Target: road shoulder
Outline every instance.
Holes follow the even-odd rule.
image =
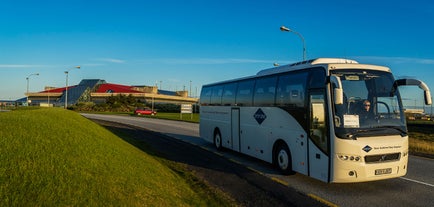
[[[229,161],[225,158],[214,153],[201,148],[168,136],[155,132],[148,131],[140,128],[106,121],[93,120],[111,131],[116,131],[118,136],[122,137],[122,133],[126,133],[135,140],[135,145],[139,144],[145,146],[135,146],[143,150],[150,149],[152,155],[161,157],[176,163],[180,163],[186,166],[188,170],[194,174],[199,181],[218,189],[226,194],[234,200],[237,206],[324,206],[324,205],[299,192],[289,187],[273,181],[269,178],[259,174],[237,163]],[[133,135],[130,131],[134,131]]]

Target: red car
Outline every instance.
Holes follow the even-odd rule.
[[[137,115],[152,115],[152,116],[157,114],[157,112],[152,110],[148,108],[137,108],[136,110],[135,108],[134,114]]]

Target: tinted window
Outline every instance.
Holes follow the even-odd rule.
[[[310,136],[312,140],[321,150],[327,154],[328,154],[328,138],[327,134],[328,134],[326,122],[326,106],[324,98],[324,92],[317,92],[319,93],[311,94],[310,99],[311,106],[310,121],[310,131],[311,135]]]
[[[221,98],[223,91],[223,86],[214,86],[212,90],[211,99],[211,103],[209,104],[214,105],[221,105]]]
[[[272,77],[260,78],[256,80],[255,90],[254,99],[254,105],[257,106],[273,106],[274,104],[275,99],[276,87],[277,77],[276,76]]]
[[[298,72],[296,73],[289,73],[280,75],[279,77],[276,95],[276,105],[284,110],[290,114],[302,125],[304,129],[308,130],[308,120],[306,120],[307,116],[306,112],[308,111],[306,107],[306,96],[307,92],[306,87],[308,72]]]
[[[248,81],[243,81],[238,83],[238,86],[236,98],[236,105],[241,106],[251,106],[252,104],[253,94],[253,90],[255,81],[253,80],[246,80]]]
[[[309,83],[310,88],[324,88],[325,86],[326,79],[325,72],[323,68],[314,68],[316,69],[312,69],[310,81],[310,85]]]
[[[306,71],[302,73],[294,74],[285,74],[280,76],[278,81],[276,101],[276,105],[288,108],[304,107],[305,105],[306,83],[307,75]]]
[[[209,105],[210,103],[210,101],[212,89],[211,87],[203,87],[201,91],[200,100],[201,105]]]
[[[222,105],[228,106],[233,105],[235,105],[235,100],[237,85],[236,83],[229,83],[231,84],[226,84],[224,87],[222,97]]]

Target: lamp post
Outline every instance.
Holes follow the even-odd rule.
[[[189,92],[188,97],[192,97],[192,82],[190,79],[190,88]]]
[[[27,83],[27,89],[26,94],[27,98],[26,101],[28,107],[29,101],[29,81],[30,77],[36,75],[34,76],[39,76],[39,73],[33,73],[35,74],[31,74],[26,77]]]
[[[306,59],[306,49],[304,37],[302,35],[296,31],[290,29],[284,26],[281,26],[280,29],[281,31],[288,32],[292,32],[298,35],[302,41],[303,45],[303,61],[307,60]]]
[[[80,69],[80,66],[76,66],[76,67],[70,69],[64,72],[66,75],[66,82],[65,97],[65,104],[64,108],[67,109],[68,101],[68,81],[69,71],[76,68],[79,69]]]

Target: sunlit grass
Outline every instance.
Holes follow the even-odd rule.
[[[409,136],[409,148],[410,152],[427,154],[431,155],[434,155],[434,123],[433,125],[432,122],[424,122],[422,123],[418,122],[414,122],[408,126]]]
[[[412,138],[410,139],[409,140],[409,147],[410,152],[420,153],[434,155],[434,142]]]
[[[0,113],[0,206],[202,206],[206,204],[198,194],[192,190],[188,183],[177,174],[163,164],[144,152],[136,148],[100,126],[74,112],[61,109],[48,109],[21,110]]]

